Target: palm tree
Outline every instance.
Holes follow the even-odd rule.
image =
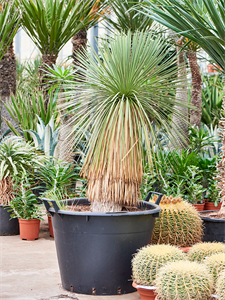
[[[4,1],[0,6],[0,85],[1,107],[1,131],[2,135],[8,128],[8,127],[4,121],[4,118],[11,121],[13,124],[13,121],[4,104],[10,102],[10,95],[11,93],[15,94],[16,90],[16,61],[14,52],[13,47],[13,43],[12,41],[18,28],[20,20],[18,10],[17,10],[15,1]]]
[[[45,65],[47,64],[52,68],[56,61],[58,54],[65,44],[77,33],[81,30],[88,27],[92,21],[93,17],[92,13],[90,13],[90,5],[96,1],[94,0],[85,1],[81,0],[32,0],[21,0],[22,18],[22,24],[25,31],[40,51],[42,55],[42,64],[40,71],[41,82],[43,85],[43,89],[46,88],[46,80],[44,75]]]
[[[208,1],[209,0],[195,1],[183,0],[182,2],[178,0],[157,0],[157,5],[152,4],[150,1],[146,0],[146,5],[141,9],[153,19],[173,30],[182,34],[182,35],[195,42],[205,50],[205,51],[222,71],[225,72],[225,4],[224,0],[220,0]],[[220,122],[220,126],[222,134],[222,158],[217,166],[218,174],[218,187],[220,188],[221,192],[222,205],[219,214],[225,218],[225,189],[224,185],[225,175],[225,127],[225,121],[223,117]],[[223,109],[225,109],[225,97],[223,100]]]
[[[181,101],[176,100],[175,93],[177,82],[176,78],[177,68],[174,64],[174,58],[168,58],[169,48],[165,51],[167,44],[161,37],[153,38],[150,33],[136,32],[132,35],[130,31],[127,35],[120,35],[108,40],[102,40],[102,44],[98,50],[99,54],[86,52],[79,55],[80,71],[80,82],[74,82],[70,90],[74,91],[74,84],[79,90],[79,96],[74,92],[74,100],[67,104],[72,108],[77,108],[72,121],[75,125],[73,132],[76,141],[80,141],[86,131],[91,131],[91,137],[87,147],[88,151],[82,169],[82,174],[88,178],[88,197],[92,204],[92,211],[119,211],[124,204],[135,205],[140,195],[139,186],[142,180],[143,170],[143,144],[147,153],[149,164],[153,164],[155,154],[152,154],[153,146],[156,142],[152,123],[163,125],[170,137],[170,127],[166,111],[172,113],[174,104],[183,105]],[[177,114],[182,117],[178,110]]]

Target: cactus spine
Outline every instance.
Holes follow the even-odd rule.
[[[213,282],[212,275],[208,271],[206,266],[195,262],[183,261],[175,261],[167,264],[158,271],[157,276],[155,283],[156,287],[156,291],[160,300],[204,300],[211,299],[211,297]]]
[[[213,276],[214,286],[215,286],[219,275],[221,272],[221,271],[225,270],[225,253],[218,253],[220,254],[215,254],[206,258],[205,263],[208,268],[210,272]]]
[[[159,216],[156,220],[152,238],[152,244],[168,244],[180,246],[185,247],[191,246],[200,241],[203,234],[202,221],[198,213],[192,205],[182,200],[182,198],[180,197],[173,198],[172,196],[168,197],[164,196],[159,204],[162,209]],[[153,201],[156,201],[155,197],[153,197]]]
[[[218,278],[216,285],[216,293],[218,297],[218,300],[224,300],[225,298],[225,271],[221,272]]]
[[[185,257],[181,250],[173,246],[167,245],[149,245],[151,246],[146,246],[140,249],[138,253],[134,257],[132,261],[132,266],[133,280],[138,284],[149,286],[154,285],[154,281],[156,277],[156,273],[159,268],[163,266],[166,262],[180,260],[184,259]]]
[[[213,242],[212,243],[208,242],[203,242],[205,243],[199,243],[193,246],[191,250],[190,250],[188,254],[188,258],[190,261],[194,261],[203,262],[204,259],[214,254],[221,253],[225,253],[225,244],[221,243]]]

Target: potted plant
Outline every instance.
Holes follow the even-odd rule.
[[[198,211],[204,211],[204,207],[205,203],[203,198],[203,194],[206,190],[207,189],[203,188],[201,180],[202,178],[202,171],[196,166],[190,166],[187,171],[184,176],[187,184],[186,183],[184,194],[184,199],[191,203],[197,210]]]
[[[131,268],[130,261],[134,252],[150,242],[155,219],[161,209],[158,205],[138,200],[140,196],[139,186],[142,180],[143,170],[143,143],[145,147],[149,163],[153,165],[154,155],[151,156],[152,145],[156,140],[152,124],[153,119],[156,124],[163,125],[170,136],[169,121],[165,112],[179,114],[173,104],[184,106],[175,97],[175,91],[179,84],[177,80],[177,68],[172,57],[167,57],[169,49],[167,43],[162,38],[139,32],[132,35],[129,31],[128,35],[119,35],[107,41],[103,40],[98,50],[99,56],[94,51],[90,53],[86,51],[79,55],[79,68],[76,82],[72,83],[71,93],[74,93],[74,102],[66,102],[70,107],[77,110],[74,116],[74,129],[75,141],[79,141],[87,130],[91,133],[86,156],[82,169],[82,175],[88,179],[87,199],[77,199],[68,201],[69,205],[73,204],[82,207],[84,211],[62,211],[57,206],[53,200],[51,209],[46,198],[45,204],[52,216],[55,240],[63,288],[79,293],[105,295],[126,293],[134,291],[130,282],[131,274]]]
[[[225,297],[225,269],[224,271],[220,273],[219,277],[216,284],[216,295],[218,296],[218,300],[223,300]]]
[[[149,299],[155,299],[156,293],[155,295],[155,290],[154,283],[157,275],[157,271],[168,262],[173,261],[185,259],[184,254],[176,247],[168,245],[150,245],[142,248],[137,252],[132,260],[132,271],[133,285],[138,291],[142,300]]]
[[[160,300],[177,299],[187,299],[200,300],[202,299],[207,300],[211,299],[211,297],[213,286],[213,280],[212,276],[205,265],[194,262],[187,261],[183,260],[184,261],[177,261],[168,263],[158,271],[157,276],[155,283],[157,292]]]
[[[33,182],[28,178],[26,173],[23,172],[18,181],[18,177],[14,177],[14,189],[15,197],[11,200],[10,205],[9,212],[12,212],[11,217],[14,218],[19,218],[20,235],[20,239],[25,240],[32,241],[39,238],[39,233],[40,221],[42,213],[40,209],[40,206],[35,195],[33,193],[32,186]]]
[[[12,136],[4,139],[0,144],[0,235],[8,235],[19,234],[19,225],[17,219],[10,219],[10,215],[7,209],[11,202],[15,197],[13,189],[13,177],[19,180],[21,172],[25,170],[27,173],[27,177],[31,177],[35,175],[34,174],[35,167],[42,165],[41,160],[41,156],[37,153],[35,148],[28,143],[26,143],[19,137]]]
[[[209,185],[207,189],[207,192],[205,196],[206,199],[205,204],[205,210],[219,210],[221,207],[220,199],[219,195],[219,191],[217,185],[217,181],[216,183],[215,179],[210,179],[209,181]]]

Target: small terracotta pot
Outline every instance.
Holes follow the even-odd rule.
[[[179,247],[180,250],[182,250],[182,252],[187,253],[189,252],[192,247],[192,246],[188,247]]]
[[[141,298],[141,300],[156,300],[157,298],[156,294],[154,293],[156,289],[154,286],[149,286],[151,287],[147,286],[141,286],[140,284],[140,288],[134,281],[132,284],[132,285],[135,289],[136,288]]]
[[[210,73],[214,73],[215,72],[215,68],[213,64],[208,64],[207,67],[207,72]]]
[[[220,203],[216,206],[218,207],[215,207],[214,202],[207,202],[206,201],[204,210],[220,210],[222,203]]]
[[[20,238],[23,240],[32,241],[36,239],[38,239],[39,235],[40,221],[39,219],[19,219],[20,234]]]
[[[48,223],[50,236],[54,238],[53,226],[52,225],[52,220],[51,216],[48,215]]]
[[[205,203],[201,203],[197,204],[193,204],[191,205],[195,207],[197,211],[204,211],[204,209]]]

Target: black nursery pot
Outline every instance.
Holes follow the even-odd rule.
[[[51,201],[54,208],[50,208],[49,204],[47,199],[43,199],[46,209],[51,213],[54,231],[55,241],[59,266],[63,288],[73,292],[92,295],[115,295],[133,292],[136,290],[132,287],[131,272],[131,260],[136,250],[150,243],[155,220],[161,209],[157,204],[141,201],[139,207],[145,210],[136,212],[100,213],[82,212],[62,211],[58,209],[55,201]],[[87,199],[74,199],[69,201],[68,205],[75,204],[90,205]]]
[[[225,243],[225,219],[214,219],[206,217],[202,217],[200,213],[201,218],[203,221],[204,228],[204,232],[203,241],[207,242],[211,242],[215,241],[217,242],[221,242]],[[218,210],[216,211],[204,211],[201,213],[218,212]]]
[[[11,213],[7,211],[7,210],[4,205],[0,205],[0,236],[4,236],[17,235],[19,234],[19,226],[18,219],[16,218],[10,220],[10,215]]]

